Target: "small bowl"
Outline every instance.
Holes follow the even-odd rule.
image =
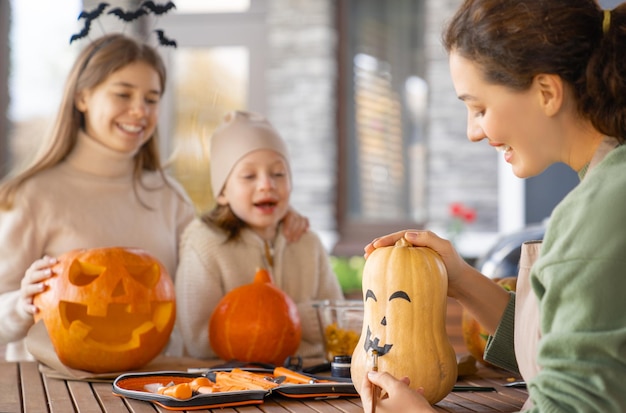
[[[321,332],[324,342],[325,356],[328,361],[332,362],[335,356],[351,356],[359,340],[362,328],[364,307],[362,300],[325,300],[313,303],[317,311]]]

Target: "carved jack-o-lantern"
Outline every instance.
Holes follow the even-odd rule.
[[[77,249],[62,255],[53,269],[54,275],[46,281],[48,289],[35,297],[35,304],[41,311],[34,316],[36,320],[43,319],[54,348],[61,362],[69,367],[99,373],[129,370],[141,367],[158,355],[167,343],[175,321],[175,293],[172,280],[161,263],[153,257],[140,249],[122,248]]]
[[[447,300],[447,273],[441,257],[431,249],[412,246],[402,238],[393,246],[376,249],[367,259],[363,272],[364,321],[361,336],[352,357],[351,376],[357,390],[360,390],[365,374],[372,366],[372,350],[378,353],[378,370],[387,372],[398,378],[409,377],[411,388],[424,388],[424,397],[432,404],[441,400],[451,391],[457,379],[457,366],[455,352],[449,341],[445,328]]]

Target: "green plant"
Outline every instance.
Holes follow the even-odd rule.
[[[365,264],[365,259],[361,256],[331,256],[330,259],[331,265],[336,275],[344,293],[360,292],[361,290],[363,268]]]

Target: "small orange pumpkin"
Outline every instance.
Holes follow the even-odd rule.
[[[224,360],[237,360],[247,362],[261,362],[282,365],[285,359],[296,352],[301,342],[301,323],[296,305],[289,296],[273,284],[269,272],[264,269],[258,269],[253,282],[231,290],[220,300],[211,317],[209,324],[209,341],[214,352]]]
[[[62,255],[53,269],[54,275],[46,281],[48,288],[34,298],[34,303],[40,310],[35,316],[36,321],[43,319],[52,343],[61,362],[69,367],[97,373],[105,373],[130,370],[142,367],[160,353],[167,343],[175,322],[175,293],[172,280],[162,264],[152,256],[139,249],[112,247],[112,248],[78,249]]]
[[[462,314],[462,330],[464,342],[469,353],[477,360],[484,365],[491,366],[491,364],[485,361],[483,356],[484,354],[489,334],[467,310],[463,309]],[[517,277],[504,277],[506,278],[494,279],[494,281],[508,291],[515,291],[516,287]]]

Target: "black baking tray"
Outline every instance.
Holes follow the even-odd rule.
[[[297,398],[307,398],[348,397],[359,396],[351,380],[336,381],[333,377],[307,375],[319,381],[309,384],[282,384],[270,390],[249,390],[195,395],[188,399],[180,399],[151,392],[145,389],[146,384],[162,383],[167,384],[172,382],[176,384],[194,379],[203,375],[209,377],[213,373],[220,371],[228,371],[232,369],[225,368],[223,369],[209,369],[201,373],[190,373],[175,371],[166,371],[131,373],[126,373],[119,376],[113,381],[113,393],[119,396],[151,402],[169,410],[192,410],[249,405],[262,403],[266,397],[276,394],[284,397]],[[272,369],[254,368],[247,368],[243,370],[273,375]]]

